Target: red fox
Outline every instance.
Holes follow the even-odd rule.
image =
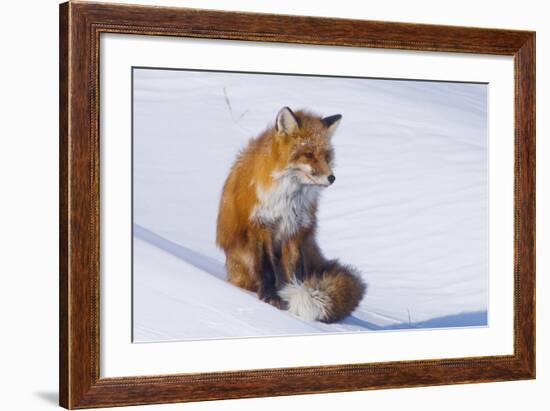
[[[239,154],[231,169],[223,188],[217,222],[217,244],[225,252],[228,280],[235,285],[257,293],[260,299],[282,309],[287,309],[294,314],[309,321],[336,322],[348,316],[357,306],[363,297],[366,286],[354,268],[341,264],[336,260],[326,260],[315,240],[317,206],[321,191],[336,181],[332,169],[334,155],[331,140],[342,116],[338,114],[323,118],[303,110],[294,112],[287,106],[279,111],[274,125],[249,142],[247,147]]]

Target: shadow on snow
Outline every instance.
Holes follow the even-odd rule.
[[[401,323],[381,326],[371,322],[359,319],[355,317],[351,316],[345,319],[342,323],[358,326],[362,326],[372,331],[391,330],[414,329],[439,328],[460,327],[466,327],[485,326],[488,324],[487,319],[487,311],[476,311],[474,312],[466,312],[438,317],[423,321],[408,323]]]
[[[133,224],[133,235],[138,238],[149,243],[170,254],[185,261],[199,269],[205,271],[214,276],[225,281],[226,279],[226,271],[223,265],[219,261],[173,242],[137,224]]]

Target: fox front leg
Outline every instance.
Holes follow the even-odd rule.
[[[273,249],[267,249],[263,252],[261,268],[260,285],[258,291],[258,295],[260,299],[280,309],[286,309],[286,305],[285,303],[278,294],[278,291],[283,284],[283,275],[280,265],[280,252],[276,253]]]
[[[304,270],[303,253],[299,237],[288,241],[283,244],[281,252],[280,265],[284,276],[281,280],[281,286],[296,279],[299,280],[303,280],[304,276]]]

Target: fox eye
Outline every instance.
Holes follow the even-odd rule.
[[[307,152],[303,154],[303,156],[309,159],[312,159],[314,156],[315,155],[311,152]]]

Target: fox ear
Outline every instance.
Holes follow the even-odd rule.
[[[329,116],[322,119],[323,124],[324,123],[328,130],[327,137],[331,138],[339,124],[342,118],[342,114],[337,114],[335,115]]]
[[[291,134],[299,128],[299,124],[297,119],[295,115],[289,107],[283,107],[279,112],[277,116],[276,123],[276,128],[279,133],[287,134],[287,135]]]

